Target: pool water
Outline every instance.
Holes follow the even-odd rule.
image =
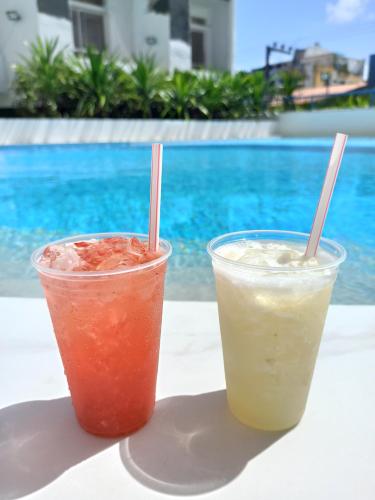
[[[328,160],[331,140],[283,140],[165,145],[161,218],[161,235],[173,243],[174,253],[170,261],[166,294],[169,299],[209,300],[214,298],[213,279],[205,247],[208,240],[222,233],[247,229],[280,229],[309,232]],[[103,145],[25,146],[0,148],[0,294],[28,296],[42,294],[35,275],[29,264],[29,255],[34,248],[51,240],[77,233],[112,231],[147,232],[149,191],[150,145]],[[348,144],[323,234],[347,247],[348,258],[342,269],[336,287],[333,301],[337,303],[375,303],[374,251],[375,235],[374,217],[375,199],[375,140],[352,140]]]

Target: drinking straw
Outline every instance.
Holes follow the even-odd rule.
[[[325,177],[320,197],[315,214],[305,254],[305,258],[309,258],[315,256],[316,254],[329,207],[342,159],[348,136],[342,133],[336,133],[335,139]]]
[[[159,247],[159,238],[160,216],[161,183],[162,173],[162,168],[163,144],[152,144],[151,176],[150,183],[150,197],[149,220],[149,250],[153,252],[157,251]]]

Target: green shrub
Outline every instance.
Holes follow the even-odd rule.
[[[15,90],[17,98],[17,105],[23,114],[33,116],[49,116],[51,117],[60,116],[60,108],[66,99],[67,85],[71,77],[71,68],[65,59],[63,50],[58,50],[58,39],[43,41],[39,37],[35,43],[30,44],[30,53],[28,57],[23,57],[22,62],[16,66],[15,73]]]
[[[71,66],[73,69],[73,75],[68,86],[69,87],[68,94],[71,101],[72,115],[79,117],[103,117],[115,115],[120,107],[124,108],[128,107],[129,111],[133,109],[136,97],[132,80],[128,74],[120,67],[116,58],[89,48],[84,57],[75,57],[71,59]]]
[[[298,109],[319,109],[332,108],[339,109],[362,108],[366,108],[370,106],[370,95],[340,95],[338,96],[328,96],[325,98],[315,102],[306,103],[298,106]]]
[[[134,58],[133,67],[130,72],[130,76],[135,95],[136,102],[134,109],[134,116],[144,118],[153,118],[160,117],[163,107],[163,93],[166,89],[167,85],[167,76],[165,72],[157,68],[154,58],[149,56],[143,56]]]
[[[126,64],[114,56],[88,48],[84,55],[65,56],[64,50],[58,49],[58,39],[42,41],[39,37],[30,47],[30,52],[16,67],[16,76],[14,86],[16,94],[16,103],[19,113],[29,116],[45,116],[149,118],[194,119],[247,119],[267,116],[280,108],[280,102],[283,110],[296,109],[292,95],[302,82],[302,75],[294,70],[280,72],[273,81],[267,81],[262,71],[250,73],[240,72],[233,75],[227,72],[199,71],[176,71],[171,75],[159,69],[152,57],[146,56],[135,58]],[[313,107],[363,107],[369,105],[369,96],[334,96],[315,103]],[[310,108],[311,104],[299,105],[298,109]]]
[[[286,111],[295,109],[295,105],[294,101],[293,96],[294,91],[299,88],[302,84],[304,79],[303,75],[300,71],[291,69],[291,70],[280,71],[276,77],[280,84],[280,92],[282,99],[283,105],[283,109]]]
[[[170,118],[183,119],[187,120],[191,118],[206,117],[208,113],[208,111],[201,102],[199,81],[197,75],[191,72],[175,71],[172,76],[168,81],[164,92],[163,93],[163,106],[162,117]]]
[[[265,77],[264,72],[258,71],[247,75],[246,82],[247,86],[250,90],[250,94],[251,112],[253,116],[265,115],[269,111],[271,102],[275,92],[274,83],[273,81],[267,81]]]

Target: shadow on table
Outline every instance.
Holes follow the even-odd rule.
[[[31,493],[47,485],[68,469],[110,446],[117,441],[97,438],[88,434],[81,429],[76,421],[70,398],[62,398],[53,400],[37,401],[29,401],[7,407],[0,410],[0,499],[5,500],[18,498]]]
[[[247,463],[285,434],[285,432],[265,432],[248,428],[237,421],[228,410],[225,391],[218,391],[194,396],[179,396],[167,398],[157,402],[154,415],[148,425],[138,432],[120,443],[120,454],[124,465],[131,475],[144,485],[160,492],[177,495],[189,495],[198,494],[218,489],[233,480],[243,469]]]

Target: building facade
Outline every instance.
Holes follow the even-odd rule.
[[[334,85],[355,84],[363,81],[364,64],[365,60],[359,59],[349,58],[337,53],[335,53],[323,48],[318,43],[309,48],[301,50],[296,50],[294,56],[292,63],[294,67],[300,70],[304,76],[304,87],[318,87],[326,85]]]
[[[27,45],[39,36],[44,39],[58,37],[60,47],[75,52],[83,52],[88,45],[104,50],[126,59],[139,55],[152,55],[160,67],[167,70],[201,68],[232,71],[233,61],[234,21],[234,0],[0,0],[0,107],[9,106],[11,101],[10,89],[14,73],[13,67],[28,50]]]
[[[299,70],[302,74],[304,78],[302,86],[306,88],[313,88],[327,86],[350,85],[363,83],[363,76],[365,60],[350,58],[323,48],[317,43],[313,46],[305,49],[296,49],[292,60],[280,63],[270,65],[268,71],[270,76],[277,77],[277,73],[284,70]],[[264,71],[265,67],[260,69]]]

